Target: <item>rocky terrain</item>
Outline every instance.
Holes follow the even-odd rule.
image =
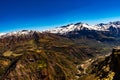
[[[86,72],[85,71],[86,74],[79,77],[79,80],[119,80],[120,78],[120,61],[119,63],[120,59],[120,56],[119,58],[120,54],[120,47],[116,47],[118,48],[114,48],[111,55],[105,57],[101,57],[96,59],[91,62],[93,63],[89,62],[90,63],[92,64],[88,66],[87,67],[86,71],[85,69]],[[83,68],[84,70],[86,67]]]
[[[113,46],[115,46],[120,45],[120,34],[119,36],[120,30],[120,25],[119,21],[115,22],[111,22],[108,24],[101,24],[103,23],[93,26],[89,26],[88,24],[78,23],[65,26],[63,26],[54,30],[50,31],[38,32],[40,31],[25,30],[14,32],[8,33],[4,33],[0,34],[0,80],[118,80],[120,79],[119,74],[120,74],[119,67],[120,67],[119,58],[120,49],[116,48],[112,50]]]
[[[87,42],[86,41],[89,43],[87,44],[92,44],[88,42],[90,41],[81,40],[81,42],[76,41],[68,38],[53,34],[47,33],[42,33],[34,31],[25,31],[25,30],[13,34],[13,33],[8,35],[8,34],[1,36],[0,41],[0,80],[74,80],[79,79],[75,76],[78,74],[78,68],[80,64],[84,61],[99,55],[101,55],[102,52],[106,52],[109,48],[107,48],[107,46],[105,50],[105,46],[100,44],[96,41],[96,44],[100,45],[99,47],[96,47],[96,45],[88,46],[90,45],[83,45]],[[104,46],[104,48],[102,47],[103,46]]]

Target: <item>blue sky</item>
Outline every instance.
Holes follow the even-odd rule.
[[[47,29],[64,25],[72,23],[81,22],[83,22],[91,24],[95,24],[103,22],[104,23],[111,21],[115,21],[120,20],[120,0],[0,0],[0,32],[9,32],[19,30],[27,29],[32,30],[30,29],[37,30],[43,30]]]

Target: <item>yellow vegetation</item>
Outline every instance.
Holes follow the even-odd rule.
[[[14,57],[21,56],[23,54],[18,54],[14,53],[11,51],[7,51],[3,53],[3,56],[7,57],[14,56]]]

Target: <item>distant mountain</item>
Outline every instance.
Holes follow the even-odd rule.
[[[45,31],[47,32],[59,34],[66,34],[73,31],[87,30],[103,31],[111,31],[111,28],[115,28],[116,29],[120,28],[120,21],[115,21],[117,22],[110,22],[106,24],[102,23],[95,25],[89,25],[85,23],[81,23],[80,21],[80,23],[65,25],[67,26],[63,26],[53,29]]]
[[[51,33],[52,33],[65,36],[69,38],[74,38],[72,39],[77,38],[81,38],[85,37],[91,39],[95,39],[101,41],[112,41],[118,39],[119,36],[120,38],[120,21],[114,21],[116,22],[112,22],[106,23],[107,24],[102,23],[95,25],[91,25],[84,23],[78,22],[80,23],[65,25],[67,26],[62,26],[54,29],[43,31],[44,34],[44,32]],[[6,33],[3,34],[3,33],[0,34],[0,38],[8,36],[13,36],[11,35],[17,36],[29,34],[32,34],[34,32],[40,32],[38,31],[27,30],[23,30],[21,31]]]
[[[6,33],[0,33],[0,36],[4,35]]]
[[[72,24],[64,26],[50,30],[45,31],[47,32],[57,34],[65,36],[71,38],[75,39],[76,38],[81,38],[85,37],[91,39],[95,39],[99,41],[115,41],[119,39],[120,35],[120,21],[115,21],[117,22],[110,22],[106,24],[102,23],[95,25],[89,25],[85,23],[81,23],[80,21],[80,23]]]
[[[30,35],[34,33],[34,32],[41,33],[39,31],[27,30],[23,30],[14,32],[6,33],[2,33],[0,34],[0,38],[10,37],[13,36],[17,36],[15,37],[19,36],[17,37],[25,35]]]

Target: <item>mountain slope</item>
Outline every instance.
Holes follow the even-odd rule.
[[[107,58],[99,58],[93,62],[87,70],[87,75],[85,75],[81,76],[80,80],[119,80],[120,78],[120,53],[119,55],[120,51],[120,48],[114,48],[111,55],[106,57]]]
[[[99,54],[101,55],[103,49],[104,52],[104,48],[102,46],[100,47],[95,47],[97,46],[92,47],[89,45],[84,45],[83,47],[83,42],[79,43],[76,43],[79,41],[74,41],[68,38],[53,34],[47,33],[42,33],[34,31],[22,31],[25,34],[20,34],[19,36],[19,32],[11,35],[7,34],[7,37],[6,35],[1,37],[0,40],[0,79],[2,80],[6,80],[10,79],[15,80],[25,80],[23,79],[32,80],[30,79],[37,80],[65,80],[76,79],[77,70],[76,66],[81,63],[81,62],[90,58],[93,58]],[[102,44],[97,44],[100,45]]]

